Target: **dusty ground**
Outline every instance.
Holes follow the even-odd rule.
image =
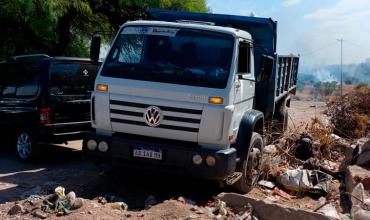
[[[0,146],[0,219],[9,218],[8,211],[15,203],[34,194],[48,194],[57,186],[63,186],[67,191],[75,191],[78,196],[86,199],[84,207],[79,210],[74,211],[73,215],[67,216],[66,219],[115,219],[120,218],[159,219],[172,219],[176,217],[185,217],[193,214],[202,219],[207,217],[206,213],[197,214],[188,210],[192,207],[169,199],[175,199],[181,196],[194,201],[199,205],[204,204],[219,193],[228,189],[220,189],[217,183],[178,176],[169,176],[153,174],[145,172],[136,172],[120,170],[113,170],[103,167],[97,167],[82,158],[81,151],[81,141],[70,143],[66,146],[46,146],[43,155],[43,160],[35,164],[21,163],[15,159],[12,150],[5,146]],[[311,117],[320,116],[325,108],[323,103],[292,101],[290,127],[296,126],[301,122],[307,122]],[[126,202],[131,212],[124,213],[119,210],[113,210],[110,206],[99,204],[95,197],[102,196],[108,193],[119,196]],[[298,202],[290,202],[297,207],[312,209],[317,205],[315,200],[304,198]],[[158,202],[166,201],[146,211],[142,211],[145,207],[145,201],[149,195],[153,195]],[[261,190],[255,190],[250,193],[259,198],[265,196]],[[31,218],[30,215],[25,215],[21,218]]]

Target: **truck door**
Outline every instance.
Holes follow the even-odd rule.
[[[238,48],[238,55],[237,74],[235,78],[234,89],[235,97],[234,102],[236,113],[235,122],[233,123],[234,127],[234,130],[238,129],[239,124],[242,117],[244,113],[248,110],[253,108],[253,104],[255,91],[255,80],[253,64],[252,44],[249,42],[244,40],[240,40]]]

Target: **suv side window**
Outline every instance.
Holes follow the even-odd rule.
[[[50,70],[50,84],[49,92],[51,96],[63,96],[86,95],[90,93],[93,89],[95,78],[99,68],[98,64],[83,63],[71,62],[59,62],[51,65]]]
[[[251,73],[251,44],[247,42],[240,42],[239,44],[239,48],[238,65],[238,73],[241,74],[247,74]]]

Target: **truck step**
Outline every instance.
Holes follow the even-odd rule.
[[[227,185],[232,185],[238,181],[242,176],[242,173],[240,172],[235,172],[229,175],[230,176],[225,177],[224,181],[226,184]]]

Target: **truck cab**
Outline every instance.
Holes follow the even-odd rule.
[[[85,137],[83,147],[85,153],[97,160],[127,167],[154,169],[160,171],[172,171],[205,178],[220,180],[244,192],[249,191],[258,179],[261,167],[261,160],[264,144],[263,139],[264,113],[255,109],[256,77],[255,71],[254,40],[249,32],[236,28],[219,26],[209,22],[183,20],[171,21],[136,21],[124,23],[118,33],[95,82],[95,90],[92,96],[92,126],[95,130]]]

